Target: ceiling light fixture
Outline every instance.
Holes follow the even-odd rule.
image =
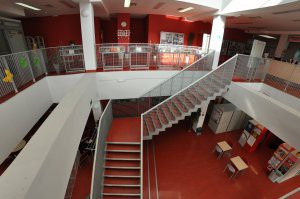
[[[183,9],[179,10],[180,13],[186,12],[191,10],[195,8],[192,7],[190,7]]]
[[[41,9],[34,7],[24,3],[18,2],[16,2],[14,3],[23,7],[31,9],[36,11],[40,11]]]
[[[260,35],[258,36],[270,39],[277,39],[277,38],[272,36],[266,35]]]
[[[124,0],[124,7],[128,8],[129,7],[130,7],[131,0]]]

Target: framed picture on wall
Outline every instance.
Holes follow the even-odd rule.
[[[166,44],[183,45],[184,43],[184,34],[182,33],[165,32],[163,32],[163,31],[161,32],[160,33],[160,44]]]

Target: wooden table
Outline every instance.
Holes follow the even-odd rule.
[[[243,160],[240,156],[237,156],[230,159],[231,162],[237,170],[236,175],[235,173],[234,177],[237,176],[238,173],[248,168],[248,166]]]
[[[25,140],[21,140],[21,141],[15,148],[13,152],[17,152],[23,149],[25,146],[27,142]]]
[[[217,144],[222,150],[224,152],[232,150],[231,146],[225,141],[221,141],[223,142],[218,142]]]

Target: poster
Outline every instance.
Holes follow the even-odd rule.
[[[168,44],[179,45],[183,45],[184,43],[184,34],[182,33],[165,32],[160,32],[160,43],[163,44]]]

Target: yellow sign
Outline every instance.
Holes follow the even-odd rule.
[[[13,74],[7,69],[5,69],[6,78],[5,76],[2,80],[2,81],[7,83],[10,82],[10,84],[13,80]]]

